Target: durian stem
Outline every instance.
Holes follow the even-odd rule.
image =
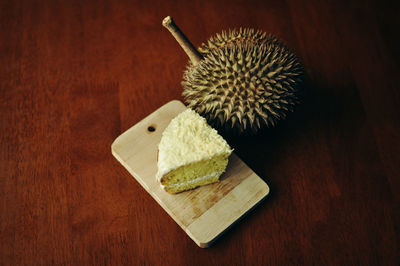
[[[162,25],[167,28],[181,46],[188,56],[193,64],[196,65],[201,61],[203,57],[202,56],[187,38],[177,26],[174,22],[172,18],[173,17],[168,16],[162,20]]]

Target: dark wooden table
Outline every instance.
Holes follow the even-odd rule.
[[[101,265],[105,264],[188,265],[288,265],[292,264],[319,265],[400,265],[400,81],[399,8],[381,1],[223,1],[219,2],[159,1],[46,1],[0,1],[0,265]],[[188,59],[161,22],[166,15],[171,15],[196,46],[213,34],[225,29],[243,26],[258,28],[276,35],[295,51],[306,67],[307,73],[303,102],[287,120],[260,136],[249,138],[229,139],[239,156],[271,186],[271,196],[232,228],[209,249],[200,249],[111,155],[110,145],[117,136],[171,99],[182,99],[180,81]]]

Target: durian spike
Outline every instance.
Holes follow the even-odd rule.
[[[197,65],[203,58],[202,56],[182,32],[173,21],[172,17],[168,16],[162,20],[162,25],[168,29],[173,36],[181,46],[190,59],[193,65]]]

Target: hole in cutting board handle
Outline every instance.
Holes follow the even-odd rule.
[[[147,131],[151,133],[156,131],[156,125],[152,124],[154,125],[150,125],[147,129]]]

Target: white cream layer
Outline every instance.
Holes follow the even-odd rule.
[[[169,187],[173,188],[178,186],[192,184],[203,180],[206,179],[220,175],[224,172],[221,171],[220,172],[216,172],[209,175],[199,177],[185,182],[178,183],[165,186],[166,185],[161,185],[162,188]]]

